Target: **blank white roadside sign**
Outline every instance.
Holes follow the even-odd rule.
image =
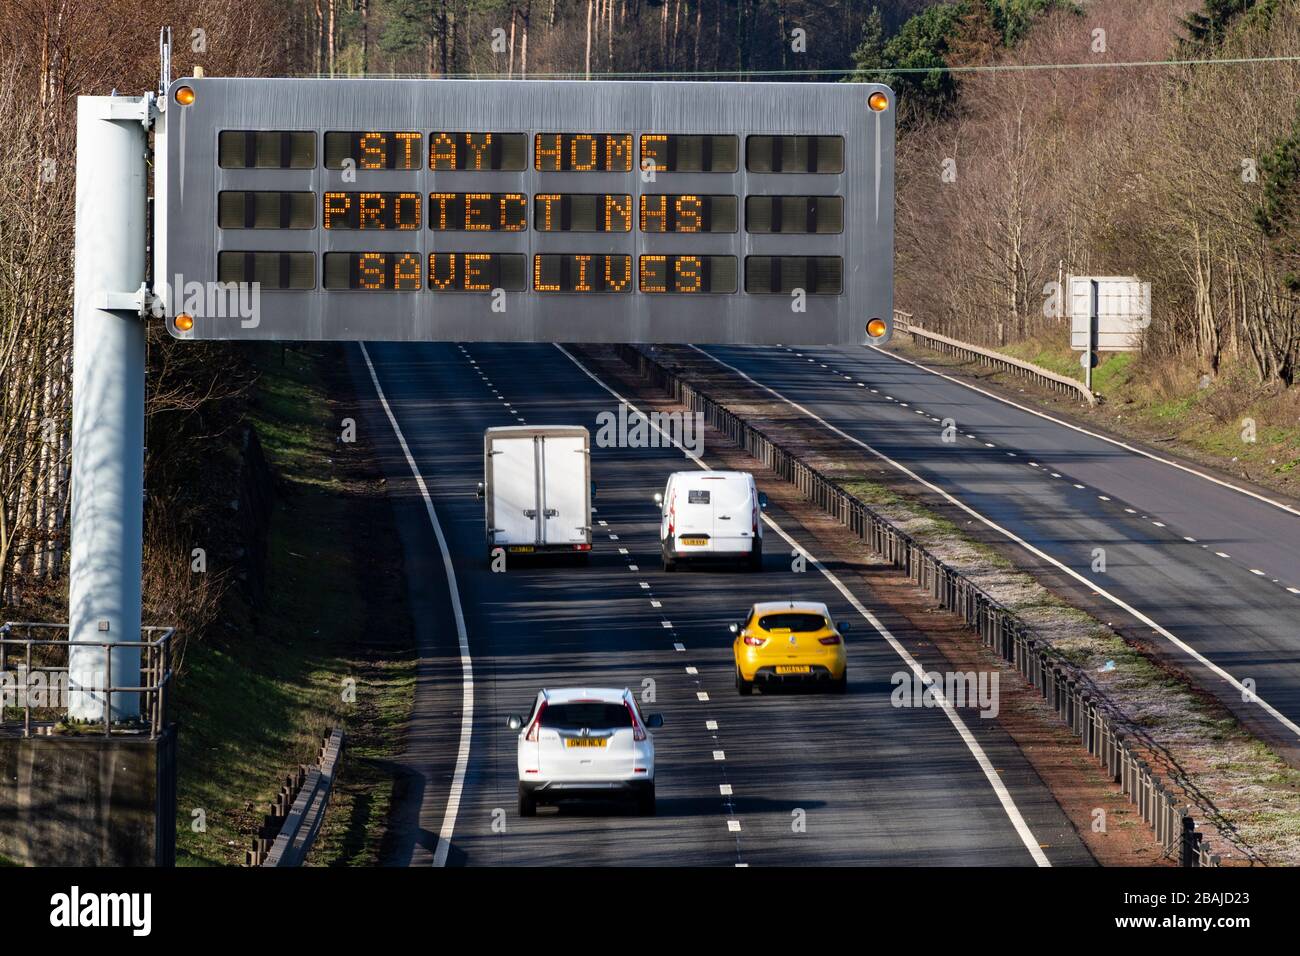
[[[1150,284],[1132,276],[1070,276],[1069,281],[1069,314],[1071,318],[1071,345],[1074,350],[1087,351],[1089,347],[1089,325],[1091,309],[1092,283],[1097,282],[1098,351],[1135,351],[1141,348],[1142,331],[1150,325],[1151,317]]]

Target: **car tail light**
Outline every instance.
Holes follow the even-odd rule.
[[[625,707],[626,707],[633,726],[633,737],[634,741],[643,741],[647,739],[646,731],[638,719],[635,711],[630,702],[625,701]]]
[[[766,643],[766,639],[747,635],[743,638],[745,645],[754,646],[762,646]]]
[[[547,705],[544,700],[539,706],[537,714],[528,729],[525,739],[532,742],[537,742],[539,738],[539,734],[541,719],[545,711]]]
[[[839,635],[832,635],[820,638],[819,643],[823,645],[837,645],[841,643],[841,639]]]
[[[581,551],[591,551],[591,544],[574,544],[574,550]]]

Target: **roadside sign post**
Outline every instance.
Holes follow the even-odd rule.
[[[1067,278],[1068,288],[1067,298],[1070,323],[1071,348],[1080,352],[1080,363],[1085,371],[1085,385],[1092,391],[1093,372],[1102,352],[1133,351],[1141,349],[1144,330],[1149,326],[1151,318],[1151,284],[1136,276],[1072,276]]]
[[[1088,343],[1083,360],[1085,371],[1085,386],[1090,393],[1092,389],[1093,370],[1098,346],[1099,314],[1099,282],[1093,278],[1090,282],[1090,297]]]
[[[71,459],[71,526],[69,592],[69,641],[117,643],[141,641],[141,603],[145,371],[146,251],[147,189],[147,129],[154,97],[78,97],[77,136]],[[69,646],[69,717],[96,721],[105,717],[104,693],[90,689],[111,686],[140,687],[140,647],[111,648]],[[112,694],[112,722],[129,720],[139,716],[139,694]]]

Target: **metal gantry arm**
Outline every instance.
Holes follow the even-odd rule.
[[[141,606],[145,369],[145,317],[154,303],[147,285],[148,131],[159,110],[153,93],[138,97],[82,97],[78,98],[73,343],[71,521],[69,596],[69,718],[101,721],[107,711],[103,693],[110,668],[115,686],[141,687]],[[134,720],[140,716],[139,694],[114,694],[108,714],[115,723]],[[118,645],[106,654],[94,645]]]

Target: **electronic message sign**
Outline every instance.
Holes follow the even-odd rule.
[[[154,284],[173,336],[192,339],[878,344],[888,338],[892,314],[895,102],[888,88],[871,84],[262,79],[187,78],[172,83],[157,127]]]

